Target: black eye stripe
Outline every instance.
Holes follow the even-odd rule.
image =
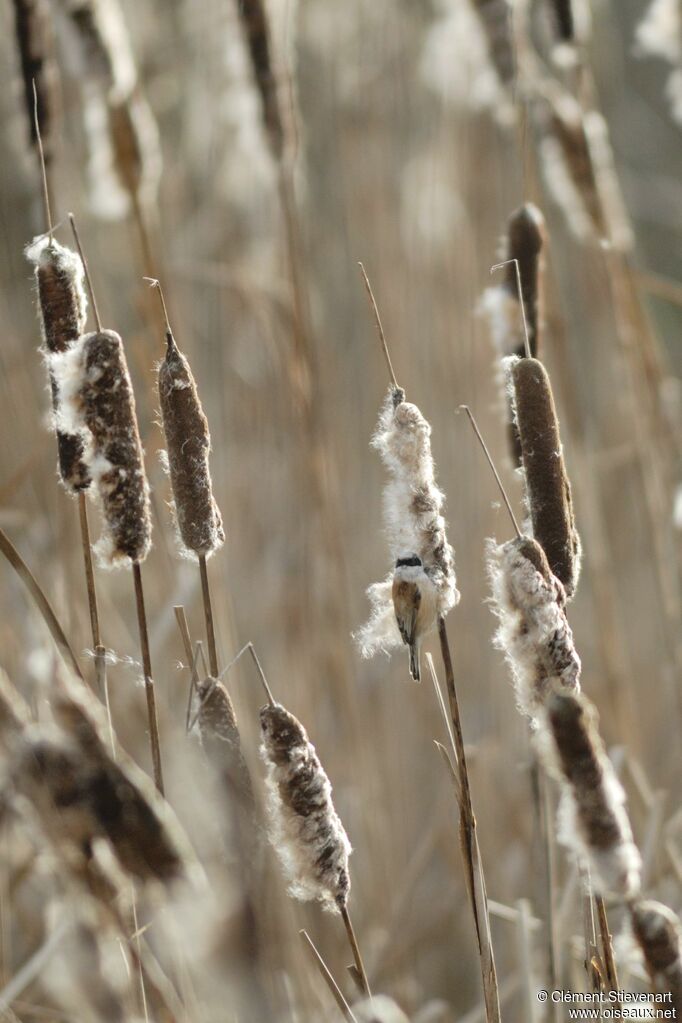
[[[395,568],[402,567],[418,567],[422,565],[421,559],[417,556],[409,556],[411,557],[399,558],[396,562]]]

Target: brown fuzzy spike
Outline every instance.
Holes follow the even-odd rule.
[[[260,95],[265,129],[272,154],[276,161],[280,161],[284,153],[286,135],[278,90],[278,84],[274,65],[268,15],[264,0],[238,0],[239,11],[249,51],[255,81]]]
[[[161,409],[177,523],[183,544],[198,555],[208,556],[218,549],[225,539],[220,512],[213,496],[209,462],[211,445],[208,425],[189,363],[177,347],[170,330],[167,334],[167,349],[165,359],[159,364],[158,383]]]
[[[646,965],[653,982],[657,983],[662,991],[669,991],[672,999],[665,1007],[675,1011],[675,1018],[682,1018],[682,930],[679,918],[666,906],[652,900],[636,902],[631,908],[631,918],[634,935],[643,952]]]
[[[218,773],[235,791],[243,807],[250,812],[254,809],[254,799],[250,775],[242,753],[240,736],[236,717],[231,698],[225,686],[218,680],[210,677],[196,687],[200,703],[196,718],[201,738],[201,744],[206,756]]]
[[[549,6],[551,7],[556,27],[557,36],[560,41],[566,43],[573,43],[575,39],[575,29],[572,4],[572,0],[549,0]]]
[[[542,252],[545,241],[545,223],[541,212],[534,204],[526,203],[511,214],[508,221],[507,244],[507,260],[517,260],[521,282],[521,293],[524,306],[529,345],[532,356],[537,358],[541,345],[540,331],[542,319],[542,305],[543,301],[542,274],[543,269]],[[509,294],[518,301],[518,284],[515,264],[511,262],[506,266],[505,287]],[[522,340],[515,353],[520,357],[525,354],[525,339]]]
[[[74,430],[80,429],[88,439],[85,456],[101,500],[105,529],[97,547],[105,562],[112,565],[126,558],[138,564],[145,559],[151,546],[151,520],[148,489],[136,416],[134,397],[122,341],[118,334],[110,330],[101,330],[84,335],[76,347],[51,360],[62,397],[61,414]]]
[[[49,8],[46,0],[13,0],[15,15],[15,30],[20,62],[30,139],[33,147],[38,150],[38,135],[37,122],[42,142],[45,160],[49,164],[52,154],[51,142],[54,99],[50,55],[52,38]]]
[[[28,259],[34,263],[44,349],[47,356],[66,352],[75,345],[85,328],[87,309],[82,262],[76,253],[46,236],[41,236],[28,246],[26,253]],[[75,493],[89,488],[91,478],[84,460],[84,446],[82,438],[75,432],[69,432],[59,427],[59,392],[52,368],[49,372],[53,411],[55,415],[59,471],[62,482],[68,491]]]
[[[542,752],[549,757],[548,766],[552,767],[565,783],[563,813],[562,840],[580,855],[586,856],[595,876],[596,889],[600,894],[615,893],[623,897],[630,897],[637,892],[640,881],[641,859],[632,838],[631,828],[624,805],[625,795],[606,753],[598,729],[598,720],[595,707],[583,696],[556,689],[546,699]]]
[[[348,858],[352,848],[331,800],[331,785],[302,724],[280,704],[269,704],[260,713],[263,739],[261,754],[268,767],[267,781],[271,840],[290,883],[290,894],[302,900],[316,899],[335,912],[346,910],[350,889]]]
[[[509,361],[515,417],[520,439],[527,494],[534,538],[539,542],[546,554],[552,572],[563,584],[569,599],[573,596],[579,576],[581,551],[580,540],[575,526],[570,483],[564,463],[557,416],[549,377],[542,363],[535,359],[522,358]]]

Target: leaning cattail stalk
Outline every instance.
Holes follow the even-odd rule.
[[[575,592],[580,572],[581,546],[574,519],[570,482],[564,463],[557,416],[549,377],[540,360],[511,356],[504,364],[520,443],[525,484],[533,535],[545,552],[551,572],[562,582],[569,600]]]
[[[51,63],[52,35],[48,0],[13,0],[15,16],[15,31],[31,145],[36,149],[40,158],[49,163],[52,155],[52,132],[55,104],[53,74]],[[43,152],[38,152],[41,145]]]
[[[493,269],[505,269],[504,281],[499,285],[485,289],[479,308],[488,321],[491,337],[497,353],[502,357],[512,355],[521,357],[527,353],[537,358],[541,351],[543,308],[544,301],[543,284],[545,229],[544,219],[539,209],[530,202],[515,210],[509,218],[504,250],[504,261]],[[509,445],[513,462],[517,467],[521,462],[521,446],[505,386],[505,404],[507,408]]]
[[[581,662],[574,645],[572,632],[565,613],[565,593],[563,585],[551,572],[545,553],[535,540],[522,536],[500,545],[490,540],[487,549],[487,563],[496,613],[500,622],[495,639],[496,646],[504,652],[510,666],[519,710],[530,718],[533,724],[552,684],[558,682],[564,690],[577,693],[580,687]]]
[[[670,992],[671,1000],[665,1007],[673,1010],[675,1018],[682,1018],[682,929],[679,918],[666,906],[652,900],[634,902],[630,909],[630,916],[634,935],[642,951],[647,969],[653,982],[662,990]]]
[[[371,444],[379,453],[389,477],[384,490],[384,518],[390,556],[393,563],[410,555],[416,556],[421,563],[429,586],[433,589],[432,612],[423,629],[424,633],[435,628],[438,618],[446,616],[459,600],[454,567],[454,552],[447,540],[443,515],[444,495],[435,483],[435,470],[430,443],[431,427],[417,406],[404,400],[404,392],[399,388],[391,387],[381,411],[377,429]],[[378,650],[388,650],[400,644],[401,638],[396,622],[391,596],[393,573],[386,580],[370,587],[368,593],[372,609],[370,620],[358,633],[356,637],[364,657],[370,656]]]
[[[85,459],[98,492],[103,514],[104,528],[97,549],[104,564],[111,566],[143,562],[151,547],[151,521],[148,486],[136,416],[133,392],[121,337],[112,330],[98,330],[82,336],[78,343],[66,352],[53,356],[51,361],[61,396],[60,417],[75,433],[80,431],[85,443]]]
[[[49,235],[37,237],[26,249],[27,258],[34,263],[45,357],[50,365],[51,357],[60,355],[73,348],[84,331],[87,314],[87,301],[84,288],[84,278],[82,262],[76,253],[58,243]],[[63,484],[69,493],[77,493],[88,488],[91,481],[90,473],[84,457],[84,442],[78,431],[60,427],[59,398],[58,385],[51,365],[49,371],[53,413],[57,439],[59,472]]]
[[[637,894],[640,884],[641,859],[633,840],[631,828],[625,806],[625,794],[608,757],[598,730],[598,720],[595,708],[584,696],[555,688],[546,698],[541,719],[542,727],[539,733],[540,751],[547,768],[557,776],[562,785],[562,802],[559,813],[559,838],[580,858],[589,864],[597,893],[601,895],[610,894],[628,899]]]

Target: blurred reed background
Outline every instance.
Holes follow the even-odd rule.
[[[17,10],[29,6],[44,22],[51,124],[43,129],[57,238],[72,246],[66,212],[75,212],[102,319],[125,339],[152,493],[153,545],[143,572],[167,796],[210,875],[213,894],[142,906],[147,941],[181,993],[188,1020],[331,1020],[338,1011],[297,931],[305,926],[350,1001],[356,1000],[343,928],[318,908],[290,901],[272,854],[264,855],[248,900],[228,794],[207,776],[195,743],[183,734],[190,669],[172,608],[185,606],[193,641],[205,634],[199,571],[178,556],[163,470],[154,366],[165,355],[164,324],[144,276],[161,279],[175,339],[191,363],[211,429],[214,488],[227,540],[209,563],[220,667],[252,640],[276,698],[303,721],[334,787],[334,803],[352,843],[353,920],[373,990],[391,995],[414,1023],[484,1020],[476,944],[460,856],[452,785],[432,740],[447,737],[427,670],[420,686],[409,681],[406,651],[363,662],[350,636],[368,616],[365,588],[388,568],[381,518],[382,466],[368,445],[389,380],[357,263],[365,264],[378,303],[398,380],[429,421],[462,598],[448,621],[505,1021],[546,1019],[523,999],[530,985],[546,986],[546,927],[528,928],[525,912],[544,921],[543,846],[533,813],[530,745],[502,656],[493,647],[483,542],[512,535],[494,483],[459,404],[471,406],[520,517],[522,492],[509,460],[495,351],[478,304],[497,259],[508,216],[525,200],[541,207],[547,223],[544,359],[552,378],[584,552],[583,577],[569,616],[583,664],[583,687],[600,710],[601,730],[628,793],[635,838],[645,853],[647,893],[680,910],[680,736],[682,728],[679,533],[674,516],[680,449],[682,149],[666,87],[681,52],[667,60],[637,52],[636,33],[647,6],[630,0],[593,0],[573,66],[557,60],[552,2],[498,4],[519,69],[500,85],[476,17],[494,3],[271,0],[272,57],[286,143],[265,120],[235,0],[120,2],[133,58],[115,38],[117,69],[98,78],[74,27],[92,9],[118,9],[116,0],[2,4],[0,212],[1,226],[0,521],[52,603],[88,680],[94,673],[76,505],[57,482],[32,274],[23,249],[47,227],[15,32]],[[566,97],[604,114],[627,212],[583,239],[547,190],[540,162],[554,107]],[[0,834],[0,981],[7,985],[51,932],[45,911],[60,883],[9,815]],[[128,573],[96,571],[103,644],[117,656],[108,669],[112,719],[121,745],[151,774],[134,602]],[[39,714],[52,684],[58,654],[22,582],[2,563],[1,666]],[[112,1019],[58,979],[80,953],[64,945],[22,990],[5,1019]],[[262,798],[258,710],[263,702],[257,675],[243,658],[227,678],[259,804]],[[561,921],[562,977],[584,984],[580,895],[569,888]],[[136,110],[143,154],[108,168],[106,108]],[[621,908],[609,918],[623,972],[646,984]],[[572,866],[559,851],[555,894],[562,903]],[[176,1018],[171,1011],[147,1006],[149,1018]],[[441,673],[436,634],[428,642]]]

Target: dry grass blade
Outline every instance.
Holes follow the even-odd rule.
[[[351,1023],[358,1023],[342,993],[322,957],[305,929],[299,932],[311,952],[315,963],[323,979],[327,985],[336,1003],[345,1019]]]

